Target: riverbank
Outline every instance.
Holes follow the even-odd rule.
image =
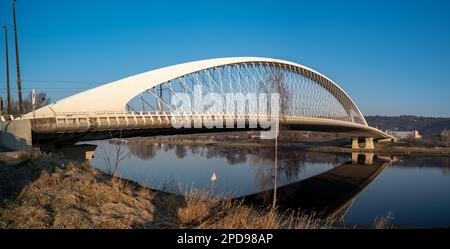
[[[344,153],[348,154],[353,153],[373,153],[377,155],[384,156],[450,156],[450,148],[438,147],[429,148],[423,147],[418,147],[396,146],[388,146],[378,145],[372,150],[355,150],[351,148],[347,147],[326,146],[322,146],[312,147],[305,148],[305,151],[317,152],[326,153]]]
[[[237,202],[208,199],[206,194],[192,193],[182,196],[162,192],[142,187],[133,182],[113,178],[94,169],[87,163],[76,163],[54,156],[23,153],[8,154],[0,153],[0,195],[1,199],[0,210],[0,228],[104,228],[108,229],[117,228],[123,229],[144,228],[273,228],[328,228],[332,227],[332,222],[323,221],[304,215],[282,214],[272,210],[258,210]]]
[[[350,142],[343,139],[333,140],[323,140],[309,141],[308,139],[296,141],[297,142],[280,140],[277,147],[297,148],[305,151],[327,153],[341,153],[350,154],[354,152],[372,152],[381,156],[450,156],[450,147],[441,145],[434,142],[412,141],[392,143],[376,143],[374,150],[356,150],[351,148]],[[251,148],[274,147],[273,140],[250,139],[236,136],[235,139],[229,137],[217,136],[210,136],[210,138],[200,139],[185,135],[183,136],[172,136],[150,137],[136,138],[128,139],[129,141],[149,143],[155,143],[194,146],[213,146],[227,148]]]

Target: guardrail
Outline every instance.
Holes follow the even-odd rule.
[[[0,117],[0,121],[4,122],[14,120],[19,120],[23,119],[23,116],[21,115],[1,115]]]
[[[245,123],[271,120],[278,117],[266,116],[268,115],[246,114],[239,115],[233,114],[183,114],[175,115],[167,113],[137,113],[133,112],[129,113],[123,112],[103,112],[101,113],[65,113],[61,115],[41,116],[32,118],[33,131],[41,133],[60,133],[79,132],[117,130],[147,129],[152,128],[172,128],[174,119],[181,124],[188,122],[200,122],[202,125],[214,123],[218,119],[228,122],[231,120],[236,123],[240,122]]]

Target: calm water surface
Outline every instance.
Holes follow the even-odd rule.
[[[450,166],[448,157],[414,158],[401,158],[388,162],[376,162],[372,165],[351,165],[351,155],[337,155],[305,152],[297,149],[280,149],[278,154],[279,166],[275,171],[273,149],[265,148],[220,148],[216,146],[192,146],[130,141],[121,143],[121,154],[125,157],[120,163],[118,173],[120,177],[132,180],[151,188],[182,194],[193,188],[198,189],[211,190],[215,193],[229,193],[234,197],[246,196],[265,191],[270,194],[276,185],[280,192],[280,196],[290,200],[286,205],[301,205],[297,203],[314,203],[325,202],[336,203],[336,211],[345,222],[350,224],[371,225],[377,217],[385,216],[390,213],[393,218],[392,223],[405,226],[426,227],[450,227]],[[97,146],[92,165],[105,172],[111,172],[104,157],[116,153],[117,143],[111,141],[89,142]],[[212,185],[211,178],[214,173],[218,180]]]

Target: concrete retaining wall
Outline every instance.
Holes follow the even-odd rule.
[[[14,120],[10,121],[0,122],[0,129],[1,127],[0,136],[0,145],[8,149],[16,151],[28,151],[32,149],[32,133],[31,124],[30,120]]]

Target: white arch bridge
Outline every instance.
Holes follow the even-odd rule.
[[[371,148],[374,140],[390,138],[387,134],[368,125],[363,115],[355,103],[345,91],[330,79],[316,71],[301,65],[288,61],[266,58],[241,57],[213,59],[193,62],[163,68],[140,74],[94,88],[54,103],[14,120],[2,117],[1,143],[8,148],[12,142],[16,145],[27,145],[51,143],[55,144],[74,143],[80,141],[107,139],[113,137],[149,136],[186,133],[211,132],[206,125],[208,120],[231,120],[235,123],[244,122],[246,126],[233,129],[247,130],[263,128],[259,127],[248,127],[252,120],[269,120],[276,117],[285,129],[331,132],[355,138],[365,138],[367,147]],[[227,93],[238,93],[243,94],[276,92],[280,94],[280,111],[277,117],[271,115],[252,112],[250,107],[231,111],[219,106],[202,111],[195,109],[178,111],[172,103],[182,94],[190,96],[195,100],[195,86],[202,86],[203,94],[214,93],[215,98],[225,99]],[[171,122],[174,118],[199,124],[196,128],[175,129]],[[231,131],[225,127],[215,127],[214,131]],[[353,146],[358,146],[355,140]]]

